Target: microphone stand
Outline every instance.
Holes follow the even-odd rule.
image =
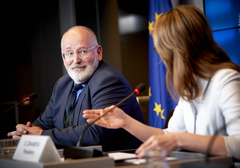
[[[26,101],[28,101],[28,99],[25,99],[25,100],[17,104],[16,104],[8,109],[0,113],[0,115],[6,112],[19,105],[25,102]]]
[[[33,93],[29,95],[26,99],[19,103],[15,105],[4,111],[0,113],[0,115],[6,112],[19,105],[25,102],[26,101],[33,100],[37,98],[37,94],[35,93]]]

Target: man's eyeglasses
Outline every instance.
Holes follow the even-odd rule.
[[[86,49],[83,48],[78,50],[76,53],[79,58],[82,59],[88,58],[89,54],[88,56],[90,50],[95,48],[99,46],[97,45],[90,48]],[[64,54],[62,54],[64,58],[65,58],[69,60],[73,60],[74,56],[75,53],[72,51],[68,51]]]

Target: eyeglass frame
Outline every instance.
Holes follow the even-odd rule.
[[[79,49],[77,52],[73,52],[73,55],[70,57],[69,56],[66,56],[66,54],[62,53],[62,55],[64,58],[70,59],[70,58],[73,58],[74,54],[77,54],[78,57],[81,59],[88,58],[89,55],[88,55],[90,50],[93,49],[99,46],[99,45],[95,45],[95,46],[88,48],[86,50],[87,53],[86,53],[86,57],[79,56],[79,54],[81,54],[81,53],[78,53],[78,51],[83,50],[83,49]],[[85,50],[85,49],[84,50]],[[70,51],[69,52],[70,52]]]

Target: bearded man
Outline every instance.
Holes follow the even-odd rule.
[[[115,70],[102,59],[102,46],[98,44],[96,36],[92,30],[83,26],[76,26],[69,29],[63,36],[61,42],[61,50],[63,62],[68,73],[59,79],[55,85],[49,102],[43,114],[36,119],[33,123],[29,122],[26,125],[22,124],[18,124],[15,131],[7,133],[15,139],[20,139],[22,135],[28,134],[31,135],[49,135],[57,147],[60,148],[67,146],[76,146],[80,136],[87,125],[86,119],[82,117],[84,109],[101,109],[116,104],[132,92],[132,88],[122,74]],[[103,151],[109,151],[129,149],[133,149],[139,147],[142,142],[127,132],[123,129],[107,129],[93,124],[85,133],[82,140],[82,146],[102,145]],[[123,103],[119,107],[132,117],[144,124],[144,120],[141,109],[134,95]]]

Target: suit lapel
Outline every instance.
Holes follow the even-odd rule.
[[[86,85],[80,95],[77,101],[77,102],[75,110],[74,119],[73,125],[81,125],[79,118],[80,118],[80,115],[82,115],[82,106],[85,101],[85,99],[88,89],[88,85]]]
[[[63,103],[61,105],[59,115],[60,120],[57,120],[57,124],[62,128],[65,128],[64,124],[65,108],[67,101],[68,97],[71,92],[73,84],[73,80],[72,82],[70,82],[67,86],[63,95]]]

